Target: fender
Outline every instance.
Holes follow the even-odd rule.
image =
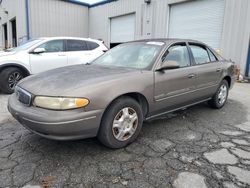
[[[24,71],[26,76],[29,76],[31,74],[29,70],[24,66],[17,63],[5,63],[1,65],[0,66],[0,73],[1,71],[2,70],[7,67],[17,67],[23,70]]]

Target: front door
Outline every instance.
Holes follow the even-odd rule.
[[[155,73],[155,85],[154,98],[155,104],[153,110],[156,114],[166,111],[178,108],[179,107],[191,103],[194,98],[193,92],[195,89],[195,68],[191,64],[189,53],[187,48],[186,43],[180,43],[173,45],[166,51],[161,60],[162,62],[167,61],[177,61],[181,68],[167,70],[157,71]],[[165,110],[159,110],[163,108]]]
[[[32,73],[33,74],[39,73],[45,71],[52,69],[61,67],[66,66],[68,65],[67,61],[67,56],[64,49],[64,40],[53,40],[44,43],[37,47],[38,48],[43,48],[45,51],[42,53],[30,53],[30,61]]]

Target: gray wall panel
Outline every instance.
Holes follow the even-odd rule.
[[[30,25],[31,37],[40,37],[44,36],[48,37],[53,36],[65,36],[84,37],[88,37],[88,7],[78,5],[58,0],[29,0],[30,4],[29,8],[30,12]]]
[[[11,29],[10,20],[13,20],[11,19],[16,18],[17,36],[17,42],[20,42],[27,37],[26,34],[26,21],[25,4],[25,0],[3,0],[0,9],[0,16],[1,18],[0,23],[1,27],[0,28],[0,49],[2,49],[4,45],[3,38],[3,30],[2,25],[6,23],[7,23],[8,31],[8,44],[10,47],[12,42],[11,39]],[[8,14],[7,14],[3,11],[8,11]]]
[[[145,0],[120,0],[112,3],[110,3],[99,6],[94,7],[89,9],[89,37],[94,38],[98,38],[104,40],[105,44],[109,45],[110,39],[110,18],[122,15],[133,13],[135,12],[136,14],[135,38],[136,39],[142,38],[141,37],[141,18],[142,20],[141,13],[141,7],[144,1]]]
[[[224,26],[222,36],[222,40],[221,45],[222,55],[227,58],[229,58],[236,62],[241,68],[241,73],[245,73],[246,64],[247,58],[248,48],[250,36],[250,1],[248,0],[227,0],[226,3],[224,22]]]

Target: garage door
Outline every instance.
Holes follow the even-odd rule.
[[[194,1],[176,4],[171,5],[170,10],[169,34],[168,36],[172,38],[179,38],[194,39],[199,40],[206,43],[216,49],[220,49],[220,43],[222,35],[224,14],[225,2],[224,0],[200,0],[198,1]]]
[[[128,15],[111,18],[111,43],[121,43],[129,41],[134,40],[135,32],[135,14],[130,14]]]

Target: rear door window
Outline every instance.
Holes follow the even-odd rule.
[[[84,51],[88,50],[88,47],[85,41],[81,40],[67,40],[67,51]]]

